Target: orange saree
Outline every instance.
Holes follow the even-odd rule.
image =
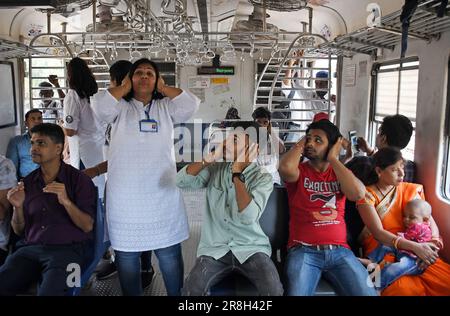
[[[404,231],[402,220],[402,212],[407,202],[413,199],[420,198],[424,199],[423,189],[422,185],[410,183],[402,183],[392,190],[381,200],[371,188],[366,187],[366,194],[365,198],[357,202],[357,205],[369,204],[374,206],[382,222],[384,229],[394,234],[398,232]],[[435,263],[427,268],[421,275],[411,276],[403,276],[393,283],[382,292],[382,296],[403,296],[414,295],[420,296],[443,295],[450,295],[450,265],[439,259]],[[361,243],[366,254],[372,251],[377,247],[378,243],[365,227],[359,237]],[[391,256],[385,261],[393,261],[393,257]]]

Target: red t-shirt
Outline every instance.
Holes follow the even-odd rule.
[[[300,175],[297,182],[291,183],[286,183],[290,210],[289,237],[288,247],[292,247],[301,242],[311,244],[328,244],[341,245],[348,248],[346,240],[346,227],[344,218],[345,206],[345,197],[340,189],[340,185],[334,172],[330,164],[326,171],[321,173],[313,169],[308,162],[299,164]]]

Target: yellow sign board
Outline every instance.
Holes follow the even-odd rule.
[[[214,84],[228,84],[229,82],[229,78],[223,77],[214,77],[216,78],[211,78],[211,83]]]

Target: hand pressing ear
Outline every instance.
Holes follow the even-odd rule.
[[[341,148],[343,145],[342,146],[343,141],[343,137],[341,135],[336,142],[329,151],[327,158],[327,161],[330,161],[334,159],[338,159]]]

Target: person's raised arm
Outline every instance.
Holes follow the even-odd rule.
[[[279,173],[281,177],[284,181],[289,183],[296,182],[300,176],[299,165],[300,159],[304,151],[304,148],[306,139],[304,136],[300,141],[295,144],[280,160],[279,167]]]
[[[157,91],[164,95],[165,96],[171,99],[173,99],[177,96],[181,94],[183,91],[182,89],[175,87],[167,86],[164,81],[162,77],[160,76],[158,80],[157,87]]]
[[[258,144],[252,143],[249,147],[242,151],[239,155],[237,161],[233,162],[232,167],[232,173],[242,173],[254,159],[256,159],[258,151]],[[243,182],[237,177],[233,177],[232,181],[234,185],[236,194],[236,200],[238,207],[239,212],[243,212],[253,199],[248,190],[244,182]]]
[[[375,149],[371,147],[367,141],[367,140],[362,137],[358,137],[357,142],[358,147],[360,151],[364,152],[368,155],[366,156],[371,156],[375,153]]]
[[[283,84],[290,87],[292,86],[291,83],[293,71],[292,67],[293,67],[295,63],[295,59],[289,59],[287,66],[289,66],[288,67],[285,72],[285,77],[283,80]]]
[[[13,215],[11,221],[11,225],[15,233],[20,236],[24,229],[25,225],[25,221],[23,211],[23,205],[25,198],[25,191],[23,182],[19,182],[17,187],[10,189],[7,194],[7,198],[13,207]]]
[[[365,193],[365,187],[361,181],[347,168],[340,162],[338,157],[342,146],[343,138],[339,136],[339,138],[329,151],[327,159],[333,169],[340,184],[341,190],[349,201],[356,201],[362,199]]]
[[[59,81],[57,75],[49,75],[48,79],[50,83],[52,83],[57,89],[58,87],[57,91],[58,95],[61,100],[61,104],[63,104],[63,100],[65,96],[65,94],[61,88],[60,89]]]
[[[119,101],[120,100],[124,97],[131,91],[132,87],[132,83],[130,78],[127,74],[122,81],[121,85],[114,87],[109,88],[108,90],[111,95],[117,100]]]

